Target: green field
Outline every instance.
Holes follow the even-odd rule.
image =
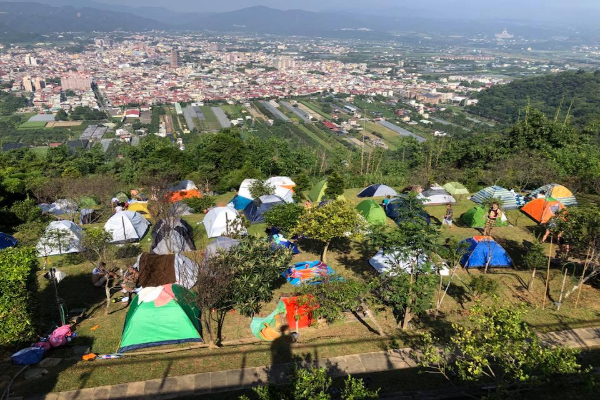
[[[302,100],[300,102],[309,108],[322,116],[327,119],[332,120],[333,118],[331,114],[326,114],[328,113],[323,112],[319,106],[313,102]]]
[[[312,139],[327,150],[331,151],[334,149],[331,145],[320,138],[313,132],[308,129],[308,128],[301,124],[298,124],[297,127],[305,133]]]
[[[221,129],[221,125],[209,106],[202,106],[200,108],[202,112],[205,117],[205,121],[208,126],[209,131],[210,130],[217,131]]]
[[[41,122],[43,121],[37,122],[30,122],[29,121],[22,123],[19,127],[19,129],[35,129],[44,128],[47,122]]]

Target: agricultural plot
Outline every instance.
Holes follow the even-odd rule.
[[[217,119],[222,129],[223,128],[227,128],[231,127],[231,123],[229,119],[221,107],[211,107],[211,110]]]
[[[213,112],[210,106],[201,106],[200,108],[205,117],[206,122],[208,125],[209,130],[216,131],[220,130],[221,129],[221,125],[219,121]]]
[[[45,128],[47,122],[41,121],[28,121],[21,124],[18,129],[36,129]]]

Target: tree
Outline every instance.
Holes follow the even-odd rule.
[[[111,264],[115,257],[114,248],[108,243],[112,238],[112,234],[106,231],[102,228],[87,228],[80,243],[80,252],[89,263],[95,268],[102,269],[106,271],[105,291],[106,301],[105,313],[108,314],[111,301],[111,290],[118,284],[119,276],[110,269],[114,267]]]
[[[362,226],[362,221],[357,212],[350,204],[342,200],[337,200],[328,203],[320,207],[312,207],[306,210],[299,220],[296,228],[292,230],[292,233],[300,236],[305,236],[323,243],[323,248],[321,261],[326,262],[327,252],[332,240],[339,238],[351,238],[357,235]]]
[[[444,339],[436,338],[428,333],[422,335],[422,343],[415,349],[414,356],[418,359],[420,366],[441,374],[449,380],[456,379],[469,382],[492,382],[498,385],[500,390],[518,389],[527,384],[541,383],[556,379],[561,374],[581,373],[581,366],[577,363],[576,350],[559,347],[543,346],[537,337],[523,320],[524,310],[519,308],[484,307],[477,305],[471,308],[470,324],[452,324],[452,330]]]
[[[289,235],[297,225],[299,220],[303,214],[305,210],[303,206],[293,203],[288,203],[284,204],[280,204],[273,207],[264,214],[265,223],[270,226],[276,227],[282,231],[285,235]]]
[[[262,196],[267,195],[273,195],[275,192],[275,187],[264,181],[257,179],[250,184],[249,191],[253,198],[257,199]]]
[[[340,196],[343,195],[345,186],[344,180],[342,176],[335,170],[327,179],[327,186],[325,190],[325,196],[329,199],[336,199]]]
[[[67,121],[68,119],[68,115],[65,110],[61,109],[60,109],[55,116],[55,121]]]

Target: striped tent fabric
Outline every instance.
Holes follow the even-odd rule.
[[[494,199],[499,199],[502,203],[502,209],[507,210],[513,210],[519,208],[516,197],[514,193],[502,187],[498,186],[490,186],[492,187],[487,187],[479,191],[472,196],[471,200],[479,204],[483,204],[488,201]]]
[[[566,206],[574,206],[579,205],[575,197],[571,191],[565,187],[556,183],[552,183],[543,186],[531,192],[529,196],[534,199],[540,192],[545,192],[546,199],[551,198],[557,200],[561,203]]]

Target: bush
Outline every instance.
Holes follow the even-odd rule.
[[[194,197],[183,200],[185,204],[189,206],[193,211],[193,212],[200,213],[212,207],[216,204],[214,196],[204,196],[202,197]]]
[[[265,222],[267,225],[279,228],[286,236],[297,226],[299,218],[304,214],[304,207],[293,203],[289,203],[287,204],[283,204],[277,205],[265,212],[264,217]]]
[[[35,330],[33,318],[33,304],[31,296],[36,290],[36,282],[35,275],[39,265],[36,252],[33,248],[11,248],[0,251],[0,346],[13,345],[30,340],[35,336]]]
[[[499,287],[498,282],[484,275],[480,275],[478,276],[473,276],[472,280],[469,282],[468,287],[474,299],[478,299],[483,296],[491,296],[496,295]]]
[[[127,244],[122,247],[120,247],[116,250],[115,254],[115,258],[117,259],[121,259],[137,257],[138,255],[142,253],[142,250],[137,246],[131,244]]]

